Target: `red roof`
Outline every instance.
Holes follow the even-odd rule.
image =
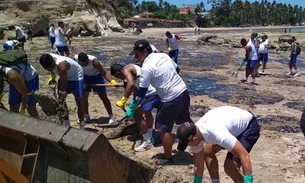
[[[142,21],[156,21],[171,22],[183,22],[180,20],[168,20],[164,19],[150,18],[137,18],[131,17],[133,18],[126,18],[122,20],[127,21],[137,22]]]

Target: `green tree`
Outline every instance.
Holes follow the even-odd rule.
[[[108,4],[102,3],[105,1],[99,0],[87,0],[93,7],[98,6],[107,9],[111,6],[114,10],[117,16],[118,20],[122,20],[123,18],[127,18],[143,12],[148,11],[153,13],[153,17],[163,19],[176,19],[184,21],[188,25],[193,25],[194,23],[201,27],[214,25],[223,26],[229,26],[272,25],[294,25],[305,21],[305,11],[302,6],[288,4],[278,3],[276,1],[270,2],[266,0],[258,0],[252,3],[247,0],[208,0],[212,7],[209,13],[211,14],[207,17],[203,17],[201,12],[205,12],[205,6],[203,2],[198,3],[195,9],[195,13],[190,12],[186,15],[179,15],[179,8],[164,0],[159,0],[158,4],[154,1],[143,1],[139,4],[139,0],[111,0]]]

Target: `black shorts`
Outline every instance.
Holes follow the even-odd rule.
[[[180,124],[187,121],[191,121],[190,116],[189,108],[190,106],[190,98],[189,94],[187,90],[184,91],[184,92],[180,94],[177,98],[171,101],[167,102],[160,102],[157,112],[155,125],[158,130],[167,132],[171,132],[175,123],[179,125]]]
[[[243,146],[247,151],[249,153],[252,149],[255,144],[259,138],[260,134],[260,127],[254,115],[253,117],[249,123],[248,126],[237,138]],[[232,152],[228,152],[226,157],[234,161],[239,164],[241,164],[239,158],[231,153]]]

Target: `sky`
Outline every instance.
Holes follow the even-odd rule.
[[[209,4],[208,5],[207,0],[162,0],[169,2],[171,4],[176,5],[179,9],[182,5],[183,4],[196,4],[202,2],[204,3],[206,11],[207,9],[208,11],[211,7],[211,4]],[[303,6],[301,7],[305,8],[305,0],[274,0],[278,3],[289,4],[289,2],[292,6],[296,5]],[[145,0],[148,1],[156,1],[158,5],[159,1],[160,0]],[[255,0],[248,0],[250,3],[255,2]],[[266,0],[272,3],[274,1],[272,0]],[[139,4],[140,3],[144,0],[139,0]],[[261,0],[256,0],[259,2],[261,2]],[[234,0],[232,0],[233,3]]]

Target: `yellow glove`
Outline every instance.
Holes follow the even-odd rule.
[[[26,114],[25,113],[25,107],[21,107],[20,112],[18,112],[22,115]]]
[[[4,94],[0,94],[0,103],[2,101]]]
[[[179,38],[179,42],[182,42],[184,40],[180,39]]]
[[[169,45],[168,50],[169,51],[173,50],[172,49]]]
[[[110,85],[117,86],[118,85],[116,81],[113,79],[112,79],[110,83],[112,84]]]
[[[47,82],[48,86],[49,85],[56,83],[56,75],[53,73],[52,73],[49,78]]]
[[[124,108],[126,103],[128,100],[129,99],[123,96],[122,99],[116,102],[116,106],[122,108]]]

